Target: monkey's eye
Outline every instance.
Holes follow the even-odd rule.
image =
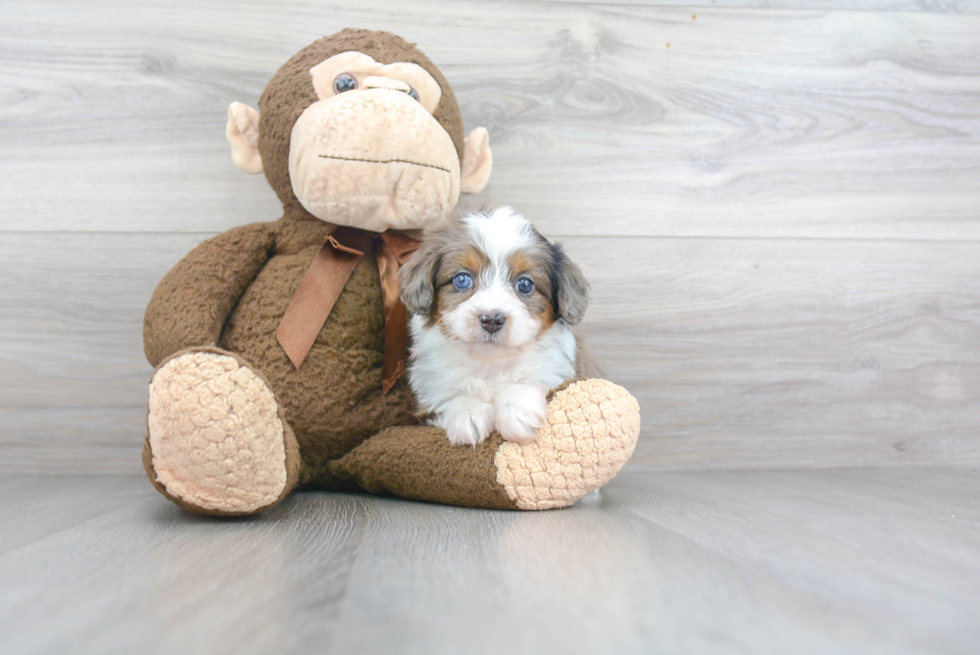
[[[337,94],[356,89],[358,85],[357,79],[347,73],[342,73],[336,77],[333,83],[333,88]]]
[[[411,89],[408,91],[408,95],[418,102],[419,99],[418,92],[413,88],[409,88]]]
[[[471,275],[467,273],[457,273],[453,279],[453,284],[456,289],[464,290],[469,288],[473,285],[473,280]]]
[[[534,288],[534,284],[532,280],[526,277],[523,277],[518,279],[515,286],[518,292],[522,294],[526,295],[532,292]]]

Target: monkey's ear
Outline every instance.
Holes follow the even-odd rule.
[[[460,189],[462,193],[479,193],[484,189],[489,180],[492,167],[492,154],[489,145],[489,135],[487,129],[479,126],[466,137],[463,160],[461,164],[461,174]]]
[[[239,102],[232,102],[228,109],[228,120],[226,128],[226,136],[232,148],[232,161],[242,170],[251,174],[258,174],[263,172],[263,165],[258,147],[259,129],[259,113],[254,109]]]

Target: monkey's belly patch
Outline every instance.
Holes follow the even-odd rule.
[[[497,451],[494,461],[497,471],[497,481],[505,490],[508,496],[521,510],[542,510],[568,506],[610,481],[631,456],[639,436],[640,420],[638,403],[624,388],[602,379],[588,379],[575,382],[556,393],[549,403],[547,424],[539,430],[535,441],[524,443],[504,442]]]
[[[282,494],[286,484],[284,429],[274,394],[254,372],[229,356],[211,352],[191,352],[172,359],[158,370],[151,381],[148,423],[154,473],[169,494],[199,508],[232,513],[249,513],[271,504]]]

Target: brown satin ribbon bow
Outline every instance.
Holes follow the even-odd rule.
[[[382,393],[386,394],[406,371],[407,343],[407,311],[399,296],[398,270],[421,244],[414,239],[389,231],[380,234],[350,227],[338,227],[332,232],[304,275],[277,329],[277,338],[295,367],[299,369],[322,328],[360,257],[371,247],[375,249],[380,277],[385,323]]]

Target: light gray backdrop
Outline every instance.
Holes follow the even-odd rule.
[[[0,470],[138,472],[149,367],[142,356],[142,311],[157,281],[177,260],[202,240],[237,224],[278,218],[278,203],[262,177],[249,177],[233,167],[223,135],[227,104],[236,99],[253,105],[274,69],[306,43],[347,26],[389,29],[419,44],[446,73],[460,101],[467,129],[484,124],[490,131],[496,166],[483,200],[515,206],[549,236],[564,241],[593,283],[595,302],[583,328],[612,379],[629,387],[643,405],[643,435],[631,468],[700,469],[980,464],[980,3],[963,0],[785,0],[713,3],[713,8],[626,6],[600,2],[366,1],[339,7],[309,2],[53,2],[6,0],[0,14]]]

